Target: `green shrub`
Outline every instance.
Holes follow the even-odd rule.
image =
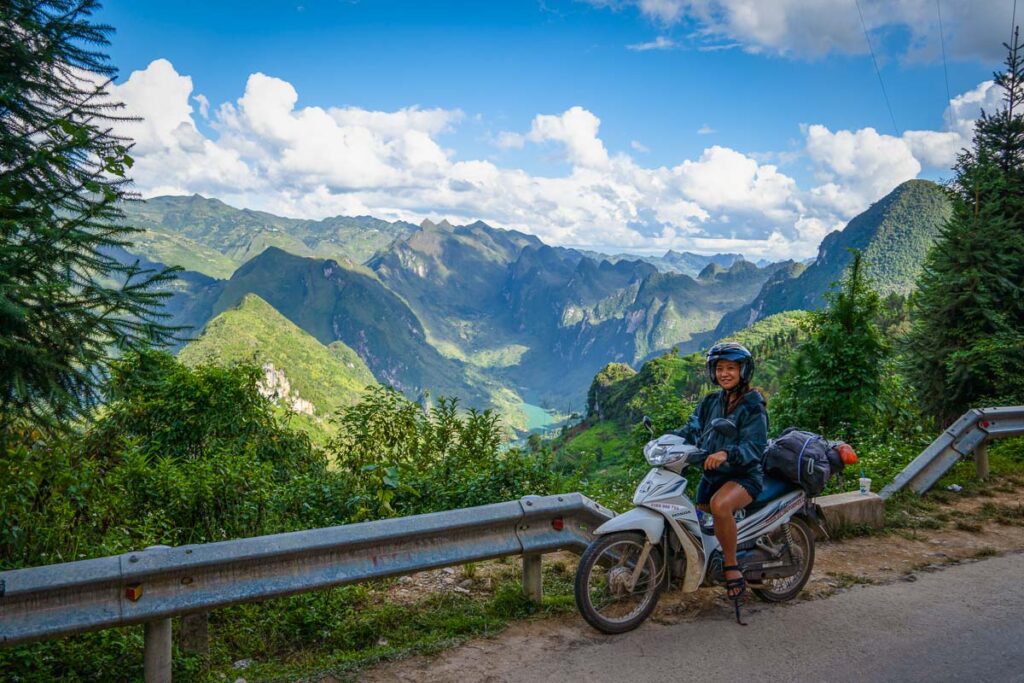
[[[541,495],[569,490],[575,481],[555,474],[548,454],[501,448],[506,436],[499,417],[494,411],[459,410],[457,400],[441,397],[434,408],[426,411],[391,388],[374,387],[367,390],[359,404],[340,410],[336,422],[338,434],[329,447],[334,463],[353,485],[354,519],[371,519],[472,506],[508,500],[528,494]]]

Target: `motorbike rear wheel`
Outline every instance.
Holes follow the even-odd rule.
[[[620,532],[600,537],[590,544],[581,557],[575,579],[575,599],[581,614],[588,623],[599,631],[609,634],[625,633],[639,626],[653,611],[660,596],[664,572],[662,554],[658,546],[653,546],[641,565],[640,560],[647,539],[642,533]],[[639,563],[640,569],[635,585],[630,585]]]
[[[768,602],[781,602],[792,600],[802,589],[809,579],[813,567],[815,554],[814,535],[805,522],[797,517],[793,517],[788,524],[792,541],[791,549],[798,568],[795,574],[786,578],[770,579],[757,586],[751,586],[752,592],[759,598]],[[780,527],[771,537],[774,543],[785,543],[784,530]]]

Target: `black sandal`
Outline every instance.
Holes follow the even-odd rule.
[[[744,626],[748,625],[740,619],[740,600],[746,592],[747,584],[743,572],[743,568],[738,565],[723,566],[723,577],[726,571],[736,571],[740,572],[740,577],[733,579],[726,578],[725,583],[728,598],[734,602],[735,611],[737,623]]]

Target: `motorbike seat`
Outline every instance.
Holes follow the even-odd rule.
[[[771,476],[765,475],[763,488],[761,492],[755,500],[745,508],[748,513],[764,506],[770,502],[798,488],[796,484],[780,479]]]

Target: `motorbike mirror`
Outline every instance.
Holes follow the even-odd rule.
[[[653,425],[651,419],[645,414],[642,419],[642,424],[653,436],[654,432]]]
[[[725,418],[717,418],[712,421],[711,426],[712,429],[722,435],[728,438],[733,438],[739,433],[735,423]]]

